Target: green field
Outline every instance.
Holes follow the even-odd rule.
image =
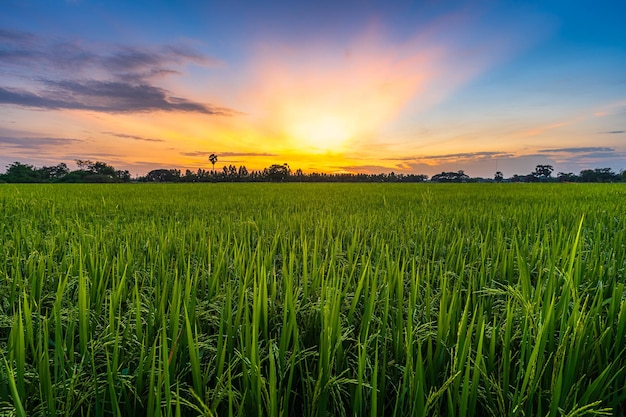
[[[5,185],[0,187],[0,415],[35,416],[183,415],[306,416],[541,416],[626,415],[626,186],[618,184],[358,184]]]

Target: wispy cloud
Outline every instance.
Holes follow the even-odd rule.
[[[24,137],[0,136],[0,147],[5,146],[16,148],[34,149],[44,147],[55,147],[67,145],[71,145],[85,141],[81,139],[69,138],[41,137]]]
[[[522,136],[527,137],[536,136],[552,130],[567,126],[571,124],[571,122],[559,122],[561,123],[556,123],[535,128],[521,133]]]
[[[173,74],[179,74],[180,72],[171,68],[171,66],[180,66],[190,62],[198,64],[218,64],[219,61],[204,56],[190,48],[183,46],[175,46],[167,45],[154,50],[147,49],[141,49],[134,47],[119,47],[107,55],[98,56],[96,61],[105,68],[117,75],[141,79],[152,78],[156,76],[163,76]]]
[[[546,149],[540,150],[537,152],[544,153],[590,153],[595,152],[593,153],[604,152],[614,152],[615,150],[614,148],[606,147],[572,147],[568,148],[564,148]]]
[[[84,81],[59,81],[43,80],[45,88],[35,92],[19,89],[9,89],[0,87],[0,104],[8,104],[25,107],[54,110],[66,109],[75,110],[88,110],[109,113],[130,113],[160,111],[173,111],[201,113],[211,115],[230,115],[234,112],[224,108],[213,107],[181,98],[171,96],[167,90],[147,84],[135,84],[117,81],[98,81],[94,80]]]
[[[368,173],[388,173],[392,171],[397,171],[400,169],[396,168],[396,169],[385,166],[377,165],[346,165],[342,166],[337,166],[335,167],[337,171],[342,172]]]
[[[582,158],[589,159],[607,159],[622,158],[624,155],[624,153],[618,152],[590,152],[592,153],[585,154]]]
[[[108,45],[93,45],[85,42],[53,41],[26,32],[2,30],[0,34],[0,69],[6,76],[3,81],[6,85],[0,85],[0,104],[55,110],[61,109],[88,110],[110,113],[126,113],[159,111],[176,112],[191,112],[212,115],[233,115],[235,111],[179,97],[167,90],[156,85],[157,78],[180,73],[180,68],[189,63],[212,65],[218,62],[184,45],[167,45],[143,48],[132,46]]]
[[[274,156],[278,156],[278,154],[268,153],[244,152],[218,152],[196,151],[191,152],[181,152],[181,155],[187,156],[200,157],[207,157],[212,154],[216,154],[218,157],[259,157]]]
[[[626,133],[626,131],[624,130],[615,130],[611,131],[599,132],[601,134],[621,134]]]
[[[104,134],[110,135],[122,138],[135,140],[139,141],[154,142],[164,142],[164,139],[148,138],[136,135],[131,135],[112,132],[101,132]]]
[[[626,113],[626,101],[619,101],[611,103],[604,106],[603,108],[599,109],[592,114],[597,117],[603,117],[615,115],[622,114]]]
[[[178,74],[177,69],[190,63],[213,66],[219,64],[218,60],[204,55],[185,45],[138,46],[90,43],[85,41],[53,40],[26,32],[11,30],[0,30],[0,56],[4,59],[0,62],[0,66],[8,69],[27,66],[28,74],[36,74],[50,78],[62,78],[67,75],[82,76],[96,72],[105,72],[105,75],[134,80],[146,79],[156,75]],[[72,74],[67,74],[67,70],[72,70]]]
[[[0,134],[0,166],[5,166],[14,161],[19,161],[37,165],[48,165],[54,161],[63,161],[67,162],[77,158],[68,158],[67,154],[74,151],[80,145],[86,141],[82,139],[72,138],[49,137],[16,136],[10,135]]]
[[[484,159],[505,158],[514,157],[515,155],[511,153],[498,151],[485,151],[483,152],[475,152],[457,153],[434,155],[413,156],[390,158],[384,158],[385,160],[406,161],[404,162],[412,161],[435,160],[471,160]]]

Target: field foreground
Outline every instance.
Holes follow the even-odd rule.
[[[0,187],[0,415],[135,416],[205,415],[282,416],[569,416],[626,414],[626,191],[625,185],[545,184],[257,184],[81,185],[4,185]]]

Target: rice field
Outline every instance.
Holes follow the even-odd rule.
[[[1,185],[0,190],[0,416],[19,416],[577,416],[626,415],[626,187],[613,184],[262,184],[229,184]]]

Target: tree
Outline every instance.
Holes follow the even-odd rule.
[[[6,172],[3,177],[6,182],[13,183],[26,183],[39,182],[39,178],[38,174],[32,165],[24,164],[16,161],[9,165],[8,164]]]
[[[578,181],[578,176],[572,173],[567,173],[559,172],[557,175],[557,180],[560,182],[574,182]]]
[[[98,161],[93,162],[90,160],[76,160],[77,166],[82,170],[90,174],[99,175],[111,178],[115,178],[117,177],[115,168],[107,163]]]
[[[246,179],[249,175],[249,173],[246,167],[242,165],[241,165],[238,170],[238,171],[237,175],[239,179]]]
[[[208,182],[210,178],[210,173],[207,171],[199,167],[196,174],[198,181],[204,182]]]
[[[598,168],[591,170],[592,169],[584,170],[580,171],[580,178],[582,182],[611,182],[618,181],[621,179],[620,175],[615,173],[609,168]]]
[[[436,182],[466,182],[470,177],[465,174],[463,170],[460,170],[456,172],[442,172],[441,174],[437,174],[431,177],[431,181]]]
[[[495,182],[502,182],[503,178],[504,180],[503,173],[501,171],[497,171],[495,174],[494,179]]]
[[[267,178],[271,181],[284,181],[290,176],[291,172],[289,165],[286,163],[282,165],[276,164],[272,165],[269,169],[265,169],[267,170],[266,174]]]
[[[58,180],[62,178],[70,172],[66,164],[65,163],[61,163],[55,166],[45,166],[36,170],[38,177],[43,181],[54,181]]]
[[[179,182],[181,177],[180,176],[180,170],[172,169],[156,169],[158,170],[153,170],[148,173],[146,177],[145,176],[146,181],[153,182]]]
[[[87,160],[76,160],[76,163],[80,170],[70,172],[58,180],[62,182],[77,182],[100,183],[125,182],[130,182],[130,173],[126,170],[117,170],[112,166],[104,162]]]
[[[124,182],[130,182],[131,178],[130,172],[127,170],[116,170],[116,176],[119,181]]]
[[[554,168],[553,167],[552,165],[537,165],[534,172],[532,174],[544,181],[550,178]]]
[[[209,157],[209,160],[212,164],[213,169],[212,167],[213,173],[215,170],[215,164],[218,160],[218,156],[216,154],[212,153]]]

